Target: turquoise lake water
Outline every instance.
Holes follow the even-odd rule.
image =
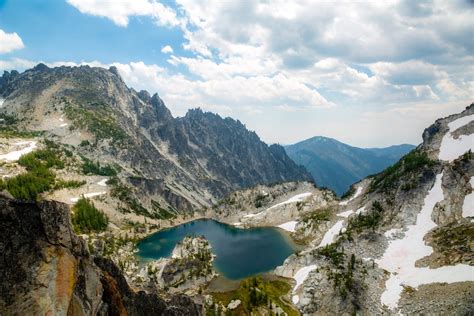
[[[241,229],[209,219],[201,219],[160,231],[141,241],[138,245],[138,255],[143,261],[165,257],[169,257],[176,244],[188,235],[206,236],[212,247],[212,251],[216,256],[214,263],[215,269],[228,279],[234,280],[269,271],[282,264],[287,257],[296,251],[295,246],[276,228],[268,227]]]

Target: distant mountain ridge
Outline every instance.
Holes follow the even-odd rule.
[[[328,187],[340,195],[347,191],[352,184],[364,178],[369,175],[377,173],[396,162],[396,161],[416,147],[409,144],[396,145],[384,148],[360,148],[348,145],[331,138],[320,136],[316,136],[292,145],[284,146],[289,157],[295,161],[295,163],[303,166],[311,173],[318,186]]]

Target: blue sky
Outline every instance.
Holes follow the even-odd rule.
[[[318,135],[333,137],[353,145],[366,147],[383,146],[399,143],[420,143],[422,130],[438,117],[460,111],[473,101],[474,83],[473,61],[474,39],[473,4],[468,1],[376,1],[354,2],[300,1],[293,3],[286,1],[215,1],[93,0],[26,0],[22,1],[0,0],[0,70],[24,70],[41,61],[51,66],[88,64],[105,67],[115,65],[128,85],[160,95],[175,116],[183,116],[189,108],[197,107],[241,120],[248,128],[256,131],[264,141],[287,144]]]

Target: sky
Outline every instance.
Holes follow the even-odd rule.
[[[422,131],[440,117],[459,112],[474,101],[474,0],[426,1],[292,1],[214,0],[206,1],[184,0],[0,0],[0,71],[16,69],[23,71],[41,62],[50,66],[86,64],[103,67],[116,66],[125,82],[135,89],[158,93],[175,116],[183,116],[188,109],[197,107],[239,120],[268,143],[290,144],[315,136],[328,136],[359,147],[380,147],[403,143],[420,144]]]

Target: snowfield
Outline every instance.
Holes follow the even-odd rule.
[[[381,297],[381,303],[393,310],[397,308],[398,304],[404,285],[416,288],[420,285],[424,284],[444,282],[450,283],[464,281],[474,281],[474,268],[468,265],[460,264],[453,266],[446,266],[435,269],[431,269],[426,267],[420,268],[415,267],[415,262],[420,259],[430,255],[433,251],[432,247],[425,245],[423,238],[429,231],[437,226],[431,218],[432,211],[435,204],[444,199],[441,183],[442,183],[442,173],[437,175],[435,183],[424,199],[424,205],[417,217],[416,224],[408,226],[403,239],[391,240],[382,258],[375,260],[379,267],[386,270],[391,273],[390,277],[386,282],[386,288]]]
[[[455,120],[449,123],[448,124],[449,129],[442,139],[439,151],[439,159],[451,162],[469,150],[474,151],[474,134],[466,135],[461,135],[456,139],[453,138],[452,133],[461,127],[466,125],[474,120],[474,115],[468,115]]]
[[[17,161],[21,156],[29,153],[36,149],[37,142],[35,141],[23,141],[12,144],[16,147],[27,145],[27,146],[21,149],[17,150],[4,154],[0,155],[0,160],[5,160],[10,162],[15,161]]]
[[[291,221],[287,222],[277,226],[277,227],[281,228],[290,232],[295,232],[295,228],[297,224],[297,221]]]
[[[243,217],[245,218],[250,218],[262,215],[263,213],[279,206],[285,205],[287,204],[301,202],[303,201],[313,193],[307,192],[305,193],[304,193],[296,195],[285,201],[277,204],[270,207],[265,210],[258,213],[252,214],[248,214]]]
[[[108,193],[106,191],[102,191],[100,192],[94,192],[83,194],[82,197],[86,198],[90,198],[101,195]],[[70,199],[71,202],[75,203],[81,198],[79,197],[75,197]]]
[[[316,269],[318,267],[315,265],[311,265],[300,268],[294,275],[293,278],[295,279],[296,283],[296,284],[293,289],[293,293],[301,286],[308,276],[310,272]],[[297,295],[293,295],[292,299],[294,304],[297,304],[299,301],[299,296]]]
[[[462,208],[462,216],[465,217],[474,217],[474,177],[471,177],[470,182],[471,187],[473,191],[469,194],[465,196]]]
[[[339,233],[339,232],[344,230],[343,228],[344,220],[339,220],[341,221],[336,222],[325,234],[320,244],[317,248],[325,247],[326,246],[334,242],[335,239]]]
[[[358,188],[357,186],[356,194],[355,192],[354,196],[349,199],[350,200],[340,202],[339,205],[346,205],[350,202],[356,198],[362,193],[363,188],[364,187],[360,186]]]
[[[347,218],[352,214],[355,212],[352,210],[347,210],[349,211],[342,212],[337,214],[337,216],[338,216],[342,217]]]
[[[97,185],[102,186],[107,186],[106,182],[107,182],[108,179],[106,178],[104,179],[103,179],[98,182],[97,181]]]
[[[272,206],[271,207],[266,210],[268,210],[284,205],[292,203],[302,202],[303,201],[308,197],[312,195],[313,194],[309,192],[305,192],[307,193],[304,193],[296,195],[285,201]]]

